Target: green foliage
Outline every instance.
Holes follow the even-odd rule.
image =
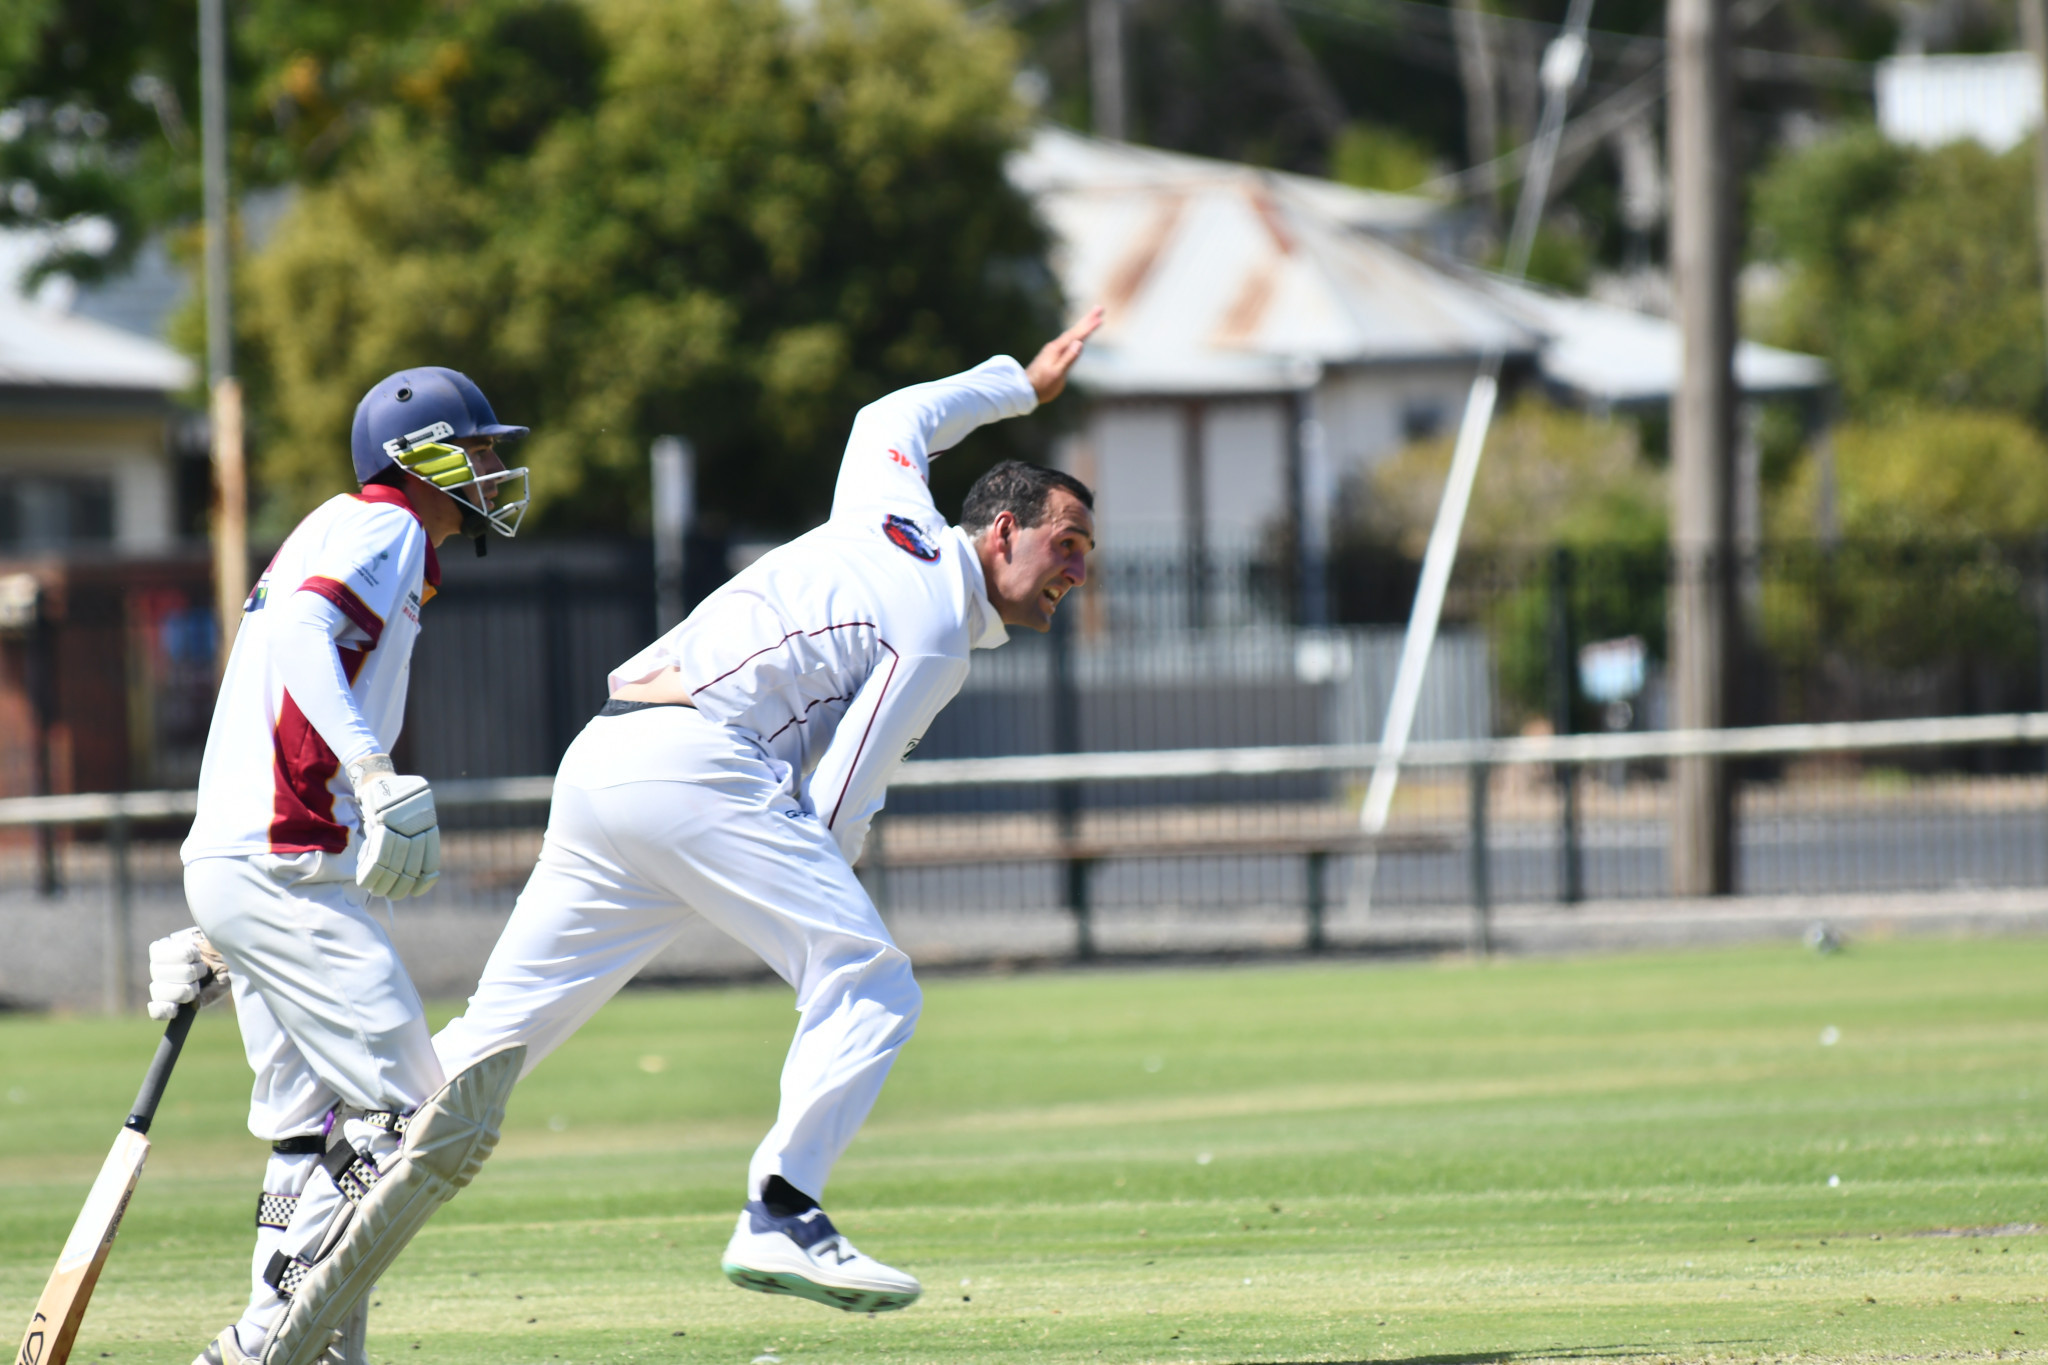
[[[197,6],[194,0],[13,0],[0,8],[0,106],[20,120],[17,134],[0,141],[0,180],[16,187],[0,201],[0,225],[48,225],[91,214],[109,223],[117,233],[110,252],[64,251],[44,264],[87,279],[123,263],[147,233],[189,222],[199,211]],[[465,23],[474,0],[425,5],[404,0],[228,0],[229,135],[231,178],[239,190],[317,177],[345,164],[370,111],[399,97],[395,85],[440,31]]]
[[[1875,418],[1891,403],[1992,409],[2041,418],[2048,389],[2030,145],[1997,156],[1968,141],[1926,152],[1893,145],[1867,126],[1780,156],[1760,178],[1754,195],[1757,251],[1788,268],[1786,288],[1769,323],[1775,340],[1831,358],[1852,415]]]
[[[56,0],[12,0],[7,6],[0,6],[0,83],[0,93],[11,94],[15,74],[25,70],[34,57]]]
[[[1811,663],[1831,647],[1893,670],[1916,667],[1959,655],[2019,661],[2035,654],[2037,633],[2029,579],[2018,560],[2034,552],[2034,539],[2048,528],[2048,444],[2030,424],[2008,414],[1905,410],[1880,423],[1849,423],[1838,429],[1833,442],[1833,498],[1840,545],[1795,555],[1764,587],[1763,629],[1775,653],[1790,663]],[[1825,471],[1811,454],[1797,471],[1777,516],[1787,542],[1809,535],[1821,521]]]
[[[394,84],[404,98],[372,119],[349,165],[302,195],[268,249],[247,268],[243,330],[261,364],[251,386],[263,433],[259,467],[280,521],[346,479],[348,419],[362,391],[404,363],[449,363],[474,375],[505,417],[536,429],[518,457],[532,466],[538,519],[549,526],[614,529],[644,523],[645,451],[653,434],[681,431],[697,442],[705,503],[758,526],[795,531],[823,515],[845,427],[858,406],[890,388],[963,368],[998,350],[1027,354],[1057,320],[1039,227],[1001,169],[1023,126],[1009,93],[1012,46],[1002,29],[972,23],[940,0],[826,0],[805,14],[771,0],[621,0],[601,6],[505,1],[469,5],[461,28]],[[941,483],[960,484],[982,460],[941,461]],[[1005,436],[976,443],[983,457],[995,456]]]
[[[1410,193],[1435,173],[1435,160],[1427,144],[1394,127],[1366,122],[1352,122],[1341,132],[1331,149],[1329,173],[1332,179],[1361,188]]]
[[[1587,416],[1531,396],[1499,412],[1494,419],[1466,520],[1465,543],[1526,555],[1538,555],[1553,545],[1663,537],[1665,521],[1663,475],[1641,459],[1633,426],[1621,420]],[[1448,474],[1456,433],[1452,431],[1412,444],[1376,467],[1359,530],[1419,558],[1425,546]]]
[[[1573,294],[1583,294],[1591,278],[1594,264],[1594,243],[1588,239],[1575,215],[1553,213],[1536,231],[1525,273],[1529,281]],[[1508,244],[1502,242],[1495,245],[1488,257],[1488,267],[1499,271],[1505,262]]]
[[[1505,580],[1520,585],[1496,597],[1486,591],[1492,582],[1478,582],[1504,704],[1525,715],[1547,715],[1550,602],[1547,553],[1556,547],[1570,551],[1574,564],[1570,617],[1579,643],[1638,634],[1655,657],[1661,657],[1665,635],[1664,584],[1668,518],[1664,474],[1644,459],[1632,424],[1587,416],[1530,398],[1495,418],[1464,529],[1466,580]],[[1420,558],[1448,475],[1453,435],[1413,445],[1379,467],[1370,496],[1364,534]]]

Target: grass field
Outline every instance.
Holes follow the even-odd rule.
[[[444,1210],[380,1287],[370,1343],[374,1362],[566,1362],[1147,1361],[1825,1360],[2040,1355],[2048,1344],[2048,1238],[2023,1226],[2048,1217],[2048,941],[1866,943],[1830,959],[1789,948],[1595,960],[1084,973],[929,982],[924,1022],[867,1129],[840,1168],[826,1205],[863,1247],[922,1276],[927,1296],[907,1312],[865,1318],[733,1289],[716,1269],[793,1019],[781,990],[624,995],[515,1094],[506,1140],[476,1185]],[[202,1017],[155,1132],[157,1147],[77,1349],[80,1363],[183,1365],[241,1303],[260,1146],[240,1130],[246,1078],[228,1015]],[[155,1032],[144,1020],[0,1019],[0,1304],[19,1329],[138,1080]]]

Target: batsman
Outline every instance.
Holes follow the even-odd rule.
[[[440,578],[437,549],[452,536],[514,535],[526,504],[526,470],[505,468],[494,445],[528,431],[500,423],[477,385],[455,370],[427,366],[390,375],[361,399],[350,441],[360,492],[335,497],[310,513],[286,539],[247,600],[215,707],[201,769],[196,820],[182,849],[188,905],[198,927],[152,944],[152,1016],[169,1019],[180,1004],[231,989],[254,1084],[248,1126],[272,1145],[257,1203],[249,1307],[205,1348],[194,1365],[366,1365],[364,1292],[434,1208],[467,1182],[495,1142],[505,1099],[520,1069],[521,1048],[478,1056],[449,1078],[436,1055],[417,994],[373,905],[426,892],[439,876],[440,838],[432,791],[424,778],[397,773],[390,756],[403,721],[413,644]]]

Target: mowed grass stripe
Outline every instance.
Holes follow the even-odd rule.
[[[866,1319],[731,1289],[715,1271],[751,1146],[770,1121],[792,1017],[786,992],[759,988],[622,995],[515,1094],[505,1142],[478,1184],[442,1212],[379,1290],[371,1356],[387,1362],[809,1361],[1139,1361],[1876,1360],[2048,1354],[2048,1235],[1917,1237],[1933,1230],[2048,1222],[2048,943],[1865,943],[1834,959],[1785,948],[1561,961],[1091,972],[930,982],[922,1028],[829,1193],[828,1206],[863,1246],[924,1276],[928,1297],[909,1312]],[[230,1018],[202,1018],[156,1132],[158,1147],[80,1343],[81,1361],[183,1365],[240,1304],[260,1146],[240,1131],[246,1082]],[[0,1034],[0,1299],[25,1315],[146,1062],[154,1031],[141,1021],[8,1018]]]

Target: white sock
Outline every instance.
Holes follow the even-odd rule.
[[[258,1226],[252,1258],[251,1296],[247,1310],[235,1326],[236,1339],[246,1355],[259,1353],[284,1304],[262,1277],[285,1237],[287,1229]],[[319,1159],[318,1153],[284,1154],[273,1152],[268,1157],[262,1185],[262,1194],[300,1200]]]

